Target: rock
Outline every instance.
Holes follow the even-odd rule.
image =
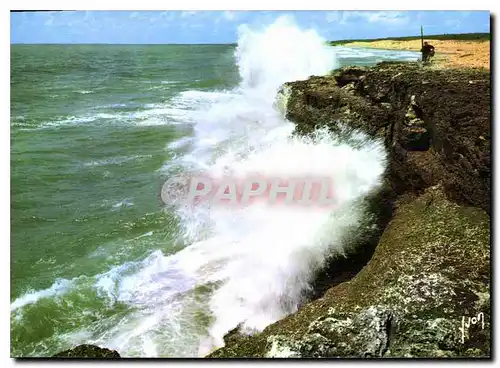
[[[403,126],[402,128],[400,141],[401,147],[407,150],[416,151],[427,151],[429,148],[430,136],[424,122],[418,119],[412,121],[410,126]]]
[[[490,357],[490,184],[491,176],[490,153],[490,85],[488,72],[477,70],[445,70],[429,69],[406,63],[382,63],[372,68],[343,68],[325,77],[312,77],[305,81],[286,83],[282,90],[286,93],[284,115],[296,123],[296,135],[306,135],[323,126],[340,133],[345,125],[383,139],[389,155],[389,165],[383,191],[376,195],[380,229],[371,239],[354,247],[361,250],[347,258],[356,261],[354,265],[336,260],[314,286],[319,286],[318,299],[306,303],[295,313],[267,327],[263,332],[250,336],[239,334],[236,329],[226,336],[226,346],[211,353],[209,357],[306,357],[423,357]]]
[[[341,121],[370,135],[383,138],[389,151],[389,175],[391,184],[396,194],[401,195],[409,192],[420,194],[425,188],[441,183],[447,196],[458,203],[480,207],[490,213],[491,172],[490,143],[490,84],[488,71],[473,69],[426,69],[410,63],[381,63],[371,68],[358,68],[350,67],[337,70],[332,76],[314,77],[304,81],[286,83],[287,99],[286,117],[297,124],[296,134],[307,135],[320,126],[326,126],[335,131]],[[483,140],[478,140],[478,136],[487,137]],[[474,80],[475,84],[469,84],[468,80]]]
[[[409,151],[427,151],[430,146],[430,137],[429,128],[423,119],[422,121],[423,114],[422,110],[416,100],[415,95],[410,96],[410,102],[401,129],[401,134],[400,143],[402,148]]]
[[[423,357],[490,357],[490,304],[489,300],[490,268],[490,222],[488,214],[481,209],[455,204],[447,198],[443,186],[428,187],[422,195],[412,200],[400,199],[395,215],[385,230],[371,260],[356,277],[328,290],[323,297],[305,305],[296,313],[267,327],[262,333],[232,341],[224,347],[212,353],[210,357]],[[478,323],[461,330],[463,320],[479,315],[483,317],[484,327]]]
[[[93,345],[80,345],[71,349],[58,353],[53,356],[55,358],[82,358],[105,359],[115,359],[120,358],[120,354],[116,351],[103,348]]]
[[[348,67],[343,69],[341,73],[334,73],[333,75],[339,87],[343,87],[344,86],[364,79],[364,74],[366,69],[361,67]]]

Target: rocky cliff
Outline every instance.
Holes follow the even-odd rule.
[[[322,296],[304,305],[295,313],[269,326],[259,334],[244,336],[235,329],[226,335],[226,346],[211,353],[210,357],[490,357],[490,253],[491,171],[490,76],[487,70],[426,69],[417,64],[399,63],[382,63],[372,68],[343,68],[328,76],[288,83],[282,88],[281,99],[287,118],[296,123],[296,134],[308,134],[321,126],[340,132],[339,122],[384,140],[389,156],[389,165],[385,180],[385,187],[373,201],[389,209],[389,215],[379,221],[384,231],[351,256],[358,261],[360,271],[353,278],[337,278],[345,272],[344,263],[333,261],[334,266],[321,276]]]
[[[225,346],[211,353],[208,358],[281,357],[293,358],[332,357],[367,358],[398,357],[471,357],[490,358],[490,247],[491,173],[490,74],[483,70],[426,69],[417,64],[382,63],[372,68],[343,68],[328,76],[284,84],[279,100],[288,119],[296,123],[296,134],[307,135],[320,126],[341,133],[348,126],[384,140],[390,158],[383,189],[367,199],[380,229],[364,238],[348,259],[335,259],[317,278],[313,300],[305,304],[295,313],[267,327],[263,332],[250,336],[241,335],[237,328],[225,335]],[[61,357],[120,358],[117,352],[88,345],[84,345],[55,355]]]

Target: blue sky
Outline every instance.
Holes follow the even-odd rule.
[[[291,14],[299,26],[306,28],[314,28],[323,37],[328,40],[418,35],[422,24],[426,34],[481,32],[490,32],[489,12],[485,11],[197,11],[63,11],[65,12],[11,13],[11,43],[139,43],[235,43],[239,24],[260,25],[268,24],[281,15]]]

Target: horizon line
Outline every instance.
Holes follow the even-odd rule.
[[[210,43],[208,42],[194,43],[124,43],[120,42],[116,43],[96,42],[80,42],[76,43],[46,42],[35,43],[27,42],[11,42],[10,45],[81,45],[142,45],[146,46],[161,45],[237,45],[237,41],[233,42]],[[377,38],[360,38],[329,40],[325,40],[325,42],[330,43],[340,42],[357,41],[393,40],[396,40],[402,38],[422,37],[419,35],[406,35],[404,36],[392,36]],[[491,34],[491,29],[490,32],[473,32],[432,34],[424,35],[424,38],[430,37],[464,35],[472,35],[476,34],[478,35]]]
[[[236,45],[236,42],[228,43],[107,43],[101,42],[97,43],[93,42],[63,43],[59,42],[45,42],[41,43],[19,42],[11,42],[10,45],[126,45],[124,46],[131,45],[142,45],[146,46],[167,45]]]

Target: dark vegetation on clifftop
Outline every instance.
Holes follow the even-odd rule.
[[[461,34],[447,34],[429,35],[425,35],[425,40],[445,40],[468,41],[484,41],[491,40],[491,33],[463,33]],[[346,43],[355,42],[366,42],[388,40],[401,41],[420,40],[421,36],[419,35],[417,36],[391,37],[370,39],[351,39],[330,41],[329,44],[333,46],[341,45]]]

